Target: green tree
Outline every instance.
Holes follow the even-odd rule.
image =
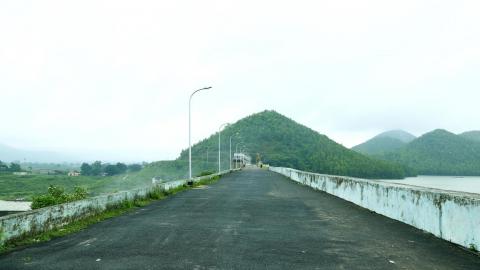
[[[480,175],[480,142],[463,137],[447,131],[438,129],[423,135],[401,148],[391,152],[385,153],[376,157],[401,164],[414,170],[419,174],[426,175],[453,175],[476,176]]]
[[[92,167],[91,172],[92,175],[97,176],[101,175],[103,173],[103,169],[102,162],[100,161],[96,161],[90,166]]]
[[[22,170],[20,165],[17,163],[13,163],[13,161],[10,165],[9,170],[11,172],[20,172]]]
[[[82,163],[81,168],[80,166],[81,173],[82,175],[87,176],[92,175],[92,166],[87,163]]]
[[[4,163],[1,161],[0,162],[0,172],[4,172],[8,171],[8,165]]]
[[[104,167],[106,168],[104,170],[107,175],[111,176],[115,175],[119,173],[118,168],[116,165],[112,165],[110,164]]]
[[[117,174],[121,174],[126,172],[127,170],[127,165],[123,163],[118,163],[116,164],[117,170]]]
[[[126,167],[128,167],[128,171],[132,172],[136,172],[141,170],[142,169],[142,165],[138,164],[131,164]]]

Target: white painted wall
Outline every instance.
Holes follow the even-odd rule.
[[[304,185],[326,192],[375,212],[431,233],[438,237],[469,248],[473,246],[480,249],[480,195],[460,192],[453,192],[407,185],[339,176],[325,175],[306,172],[288,168],[270,167],[270,170],[276,172]]]

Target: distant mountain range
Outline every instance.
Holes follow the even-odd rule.
[[[467,139],[476,141],[480,142],[480,131],[467,131],[469,132],[465,132],[458,135],[462,137],[463,137]]]
[[[474,131],[466,132],[458,135],[441,129],[438,129],[425,134],[418,138],[408,141],[401,141],[396,134],[408,134],[407,132],[401,131],[387,132],[379,135],[360,145],[353,147],[353,150],[384,160],[398,163],[413,169],[417,174],[432,175],[480,175],[480,131]]]
[[[402,130],[393,130],[382,133],[363,143],[359,145],[353,147],[352,149],[363,154],[372,155],[379,155],[384,153],[393,151],[402,147],[416,139],[416,137],[409,133]]]
[[[382,133],[350,150],[337,143],[325,136],[274,111],[265,111],[244,118],[233,124],[226,127],[222,132],[222,169],[229,168],[229,141],[231,136],[233,144],[233,153],[237,145],[251,155],[253,162],[259,156],[263,162],[276,166],[284,166],[319,173],[369,178],[400,178],[417,174],[444,175],[480,175],[480,131],[471,131],[457,135],[445,130],[435,130],[418,138],[407,132],[400,130],[395,130]],[[20,161],[48,163],[78,162],[78,158],[53,152],[22,150],[0,144],[0,161],[5,162]],[[218,167],[218,132],[192,146],[194,175],[207,171],[216,171]],[[155,162],[145,168],[163,179],[186,177],[188,165],[188,151],[184,149],[176,160]]]
[[[78,160],[70,156],[54,152],[46,151],[39,151],[23,150],[0,144],[0,161],[5,162],[28,162],[49,163],[53,163],[74,162]]]
[[[275,166],[282,166],[319,173],[370,178],[403,178],[407,173],[403,167],[390,162],[368,157],[346,148],[325,136],[274,111],[265,111],[244,118],[233,124],[226,127],[222,132],[222,168],[229,168],[229,140],[232,136],[234,152],[237,144],[241,143],[241,148],[250,154],[254,163],[258,154],[263,162]],[[192,147],[193,169],[195,175],[204,170],[217,170],[218,132]],[[174,161],[157,162],[149,168],[157,167],[158,173],[161,177],[167,177],[162,175],[162,171],[181,171],[183,167],[185,172],[188,165],[188,150],[183,150],[178,159]],[[206,163],[208,152],[210,163]]]

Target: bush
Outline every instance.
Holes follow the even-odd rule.
[[[142,165],[140,164],[130,164],[132,165],[128,165],[128,171],[132,172],[136,172],[141,170],[142,169]]]
[[[63,187],[53,185],[49,185],[48,192],[49,193],[33,197],[31,208],[36,209],[45,207],[74,201],[84,199],[87,197],[88,193],[84,188],[77,186],[74,187],[74,193],[66,193]]]

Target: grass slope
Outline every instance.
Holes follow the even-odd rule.
[[[67,192],[71,192],[75,186],[80,186],[86,188],[90,196],[117,191],[143,187],[151,183],[152,174],[148,171],[139,171],[141,172],[131,173],[121,175],[105,177],[82,176],[76,177],[71,177],[63,175],[39,175],[41,174],[21,176],[9,174],[0,174],[0,200],[11,200],[18,199],[31,200],[32,196],[44,194],[50,185],[63,186]]]

